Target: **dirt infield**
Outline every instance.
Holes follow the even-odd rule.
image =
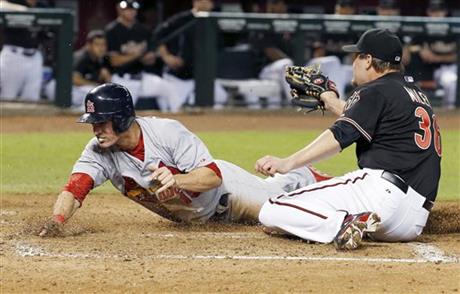
[[[56,292],[60,293],[131,292],[244,292],[293,292],[402,293],[406,292],[425,293],[459,293],[460,263],[459,202],[440,203],[436,206],[425,234],[415,242],[394,244],[369,242],[360,250],[352,252],[338,252],[330,245],[309,244],[303,241],[265,235],[258,226],[230,225],[185,225],[169,222],[117,194],[97,194],[88,197],[83,207],[69,223],[61,237],[42,239],[35,235],[39,227],[50,214],[56,195],[16,194],[1,194],[0,222],[2,226],[0,242],[1,265],[1,293]],[[194,131],[255,129],[295,129],[327,127],[335,118],[331,117],[293,115],[289,113],[226,114],[193,114],[174,116]],[[32,132],[89,131],[88,127],[74,123],[76,116],[29,117],[7,116],[2,118],[2,132]],[[447,114],[439,116],[443,128],[459,128],[459,115]],[[450,230],[458,233],[442,234]]]

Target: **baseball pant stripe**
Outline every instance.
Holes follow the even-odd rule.
[[[329,218],[323,215],[301,207],[293,204],[280,202],[269,199],[269,202],[272,204],[274,204],[282,206],[286,206],[294,208],[302,211],[313,215],[323,219],[325,219]]]
[[[323,189],[334,187],[340,185],[345,185],[351,182],[353,184],[358,180],[363,180],[368,174],[369,173],[364,173],[361,177],[357,177],[353,179],[348,179],[344,182],[341,182],[337,183],[309,189],[302,189],[301,191],[295,192],[290,193],[281,195],[276,198],[278,199],[282,197],[285,196],[293,197],[294,196],[300,195],[306,192],[310,192]]]

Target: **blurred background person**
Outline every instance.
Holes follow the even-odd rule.
[[[445,91],[442,97],[442,106],[447,109],[455,109],[457,81],[457,47],[455,37],[451,35],[439,36],[430,36],[422,35],[413,39],[410,48],[410,62],[406,70],[411,73],[420,83],[422,88],[433,91],[439,86]],[[431,0],[426,11],[427,16],[435,18],[443,17],[447,17],[448,11],[444,0]]]
[[[400,8],[399,4],[397,0],[379,0],[379,3],[376,10],[378,16],[399,16],[400,14]]]
[[[337,1],[335,6],[334,7],[334,14],[339,15],[352,15],[356,14],[356,5],[354,0],[339,0],[341,1]]]
[[[322,33],[313,44],[312,53],[312,58],[307,64],[321,64],[321,69],[330,79],[335,81],[341,99],[343,100],[347,99],[346,87],[351,83],[352,73],[352,59],[349,53],[343,52],[342,47],[347,44],[355,43],[358,36],[349,33],[337,32],[337,33],[331,32],[327,33]],[[338,0],[334,8],[334,13],[337,15],[352,15],[356,14],[356,0]]]
[[[215,3],[211,0],[192,0],[192,9],[181,12],[168,19],[159,26],[155,33],[155,39],[159,46],[158,51],[166,67],[163,75],[166,80],[174,84],[174,88],[179,92],[179,99],[181,106],[187,102],[193,106],[195,99],[194,63],[195,51],[195,33],[194,26],[186,25],[194,20],[194,14],[198,12],[208,12],[213,10]],[[219,83],[214,82],[214,107],[218,109],[223,107],[228,98],[228,94]],[[182,30],[178,35],[171,39],[164,41],[165,37],[178,30]]]
[[[110,62],[107,53],[107,45],[104,31],[100,30],[93,30],[88,33],[85,46],[74,53],[74,61],[72,79],[73,86],[72,89],[72,107],[81,110],[84,108],[83,102],[87,93],[98,85],[105,83],[110,82],[112,78]],[[55,92],[56,82],[53,78],[45,87],[45,92],[48,99],[53,100],[55,99]]]
[[[118,18],[106,27],[106,34],[109,58],[113,71],[112,82],[122,84],[129,89],[132,95],[135,105],[139,97],[152,98],[156,98],[158,106],[161,111],[167,111],[176,112],[180,110],[181,105],[178,94],[175,89],[173,84],[154,74],[146,72],[144,68],[153,66],[157,60],[156,54],[151,46],[151,35],[147,29],[138,22],[136,18],[140,3],[134,0],[123,0],[118,2],[117,7]]]
[[[285,79],[285,70],[286,66],[293,65],[292,54],[292,34],[288,32],[256,32],[250,37],[252,46],[256,53],[261,56],[260,61],[261,69],[258,75],[259,79],[275,81],[279,87],[278,93],[273,93],[273,95],[266,97],[267,101],[267,108],[272,109],[277,109],[281,107],[283,98],[287,99],[290,95],[290,88]],[[267,0],[265,9],[265,13],[284,14],[288,13],[288,6],[284,0]],[[249,106],[249,108],[256,109],[260,108],[259,97],[255,95],[245,95],[245,99]]]
[[[3,40],[4,44],[0,56],[0,99],[13,99],[18,98],[22,101],[29,101],[36,102],[40,100],[43,75],[43,55],[39,48],[41,33],[41,29],[37,26],[29,27],[5,27],[3,30]],[[15,3],[30,8],[44,7],[36,0],[26,0]]]

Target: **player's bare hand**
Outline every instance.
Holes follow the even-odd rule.
[[[111,81],[112,77],[108,69],[106,68],[102,68],[100,71],[99,76],[99,80],[105,83],[106,83]]]
[[[420,52],[419,54],[422,60],[426,63],[437,63],[439,60],[438,56],[431,51],[431,50],[427,48],[423,48]]]
[[[176,185],[176,181],[173,174],[172,173],[167,167],[162,167],[158,168],[154,167],[149,168],[153,171],[152,176],[152,180],[156,180],[160,181],[162,186],[155,192],[158,194]]]
[[[284,159],[268,155],[263,157],[258,160],[257,161],[255,165],[255,170],[260,173],[267,176],[272,176],[276,173],[280,173],[282,174],[286,173],[290,170],[287,159]]]
[[[181,58],[180,57],[169,54],[163,58],[164,61],[171,69],[176,70],[184,66],[184,60]]]
[[[61,223],[53,219],[49,219],[43,226],[38,234],[38,236],[43,237],[51,237],[58,236],[62,231],[63,227],[63,223]]]
[[[148,52],[141,58],[141,62],[145,65],[152,65],[154,64],[156,60],[156,56],[154,52]]]

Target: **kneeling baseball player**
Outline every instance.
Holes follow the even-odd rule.
[[[88,193],[108,180],[125,196],[165,218],[178,222],[233,221],[238,222],[256,222],[260,208],[269,197],[296,189],[326,178],[307,166],[301,167],[283,175],[279,174],[265,179],[260,178],[229,162],[213,159],[204,143],[180,123],[174,120],[151,117],[136,117],[131,96],[128,90],[121,85],[109,83],[97,87],[88,93],[85,99],[85,107],[86,113],[81,116],[79,122],[92,124],[95,137],[88,144],[74,166],[69,180],[55,203],[53,217],[44,225],[39,234],[41,236],[55,235],[66,221],[75,213]]]
[[[353,82],[357,87],[346,103],[339,99],[333,83],[317,69],[309,67],[287,67],[286,79],[291,86],[295,104],[315,108],[315,101],[310,98],[317,98],[316,108],[327,109],[340,116],[335,123],[308,146],[286,158],[266,156],[256,162],[255,169],[265,175],[273,175],[277,173],[286,173],[296,168],[328,158],[355,143],[359,169],[344,175],[269,199],[261,209],[259,219],[268,231],[277,231],[294,235],[307,240],[325,243],[333,242],[338,249],[355,249],[360,245],[364,235],[368,234],[375,240],[392,242],[413,240],[421,234],[436,196],[440,177],[441,145],[440,132],[435,115],[427,97],[416,85],[412,77],[403,75],[402,56],[402,46],[398,37],[387,30],[373,29],[364,33],[356,44],[342,47],[344,51],[355,53],[353,64]]]

